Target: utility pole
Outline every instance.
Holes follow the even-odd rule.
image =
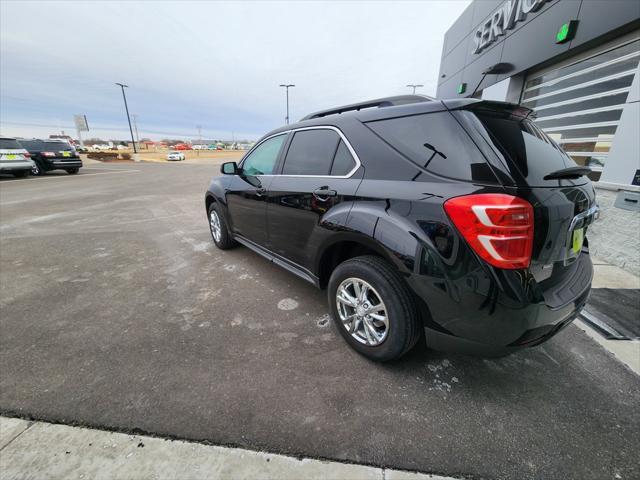
[[[121,87],[122,92],[128,121],[132,141],[134,150],[134,154],[137,154],[136,142],[135,141],[129,113],[128,108],[126,97],[124,89],[125,87],[128,88],[128,85],[116,82],[115,84]]]
[[[289,92],[288,92],[290,87],[295,87],[295,85],[293,84],[280,84],[279,87],[284,87],[286,90],[286,124],[289,124]]]
[[[420,88],[425,86],[421,84],[407,84],[406,86],[413,89],[412,94],[414,94],[414,96],[416,92],[416,88]]]
[[[138,115],[136,114],[132,114],[134,125],[136,140],[138,143],[139,144],[140,142],[138,129],[137,124],[137,119]]]

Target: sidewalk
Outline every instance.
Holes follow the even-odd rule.
[[[302,459],[235,448],[230,448],[143,436],[109,432],[99,430],[0,417],[0,472],[3,480],[24,479],[171,479],[176,478],[197,479],[262,479],[295,480],[299,479],[398,480],[454,480],[446,477],[304,458]]]
[[[586,323],[579,319],[573,323],[589,336],[611,353],[620,361],[625,364],[638,375],[640,375],[640,341],[636,340],[610,340],[606,339]],[[592,288],[634,289],[640,289],[640,278],[616,266],[607,263],[593,256],[592,260],[594,265],[594,276]]]

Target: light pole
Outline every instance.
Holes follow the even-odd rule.
[[[120,86],[122,91],[128,122],[130,130],[131,137],[135,154],[137,154],[136,142],[135,141],[132,128],[131,121],[129,114],[127,102],[126,97],[124,90],[125,87],[128,88],[128,86],[124,84],[116,82],[115,84]]]
[[[286,90],[286,124],[289,124],[289,95],[288,91],[290,87],[295,87],[295,85],[293,84],[280,84],[279,87],[284,87]]]
[[[413,89],[412,94],[416,95],[415,94],[416,92],[416,88],[420,88],[425,86],[421,84],[407,84],[406,86],[411,88]]]
[[[137,124],[137,119],[138,115],[136,114],[132,114],[131,116],[133,117],[134,127],[136,139],[137,142],[140,143],[139,134]]]

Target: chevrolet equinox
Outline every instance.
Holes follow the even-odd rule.
[[[598,214],[588,168],[580,167],[532,121],[534,112],[518,105],[472,99],[436,100],[420,96],[397,96],[318,112],[267,134],[238,163],[226,162],[206,192],[205,201],[211,234],[217,247],[228,250],[238,242],[327,292],[329,308],[338,331],[352,348],[373,360],[388,361],[408,353],[424,333],[427,346],[435,349],[496,357],[545,342],[569,324],[584,306],[590,291],[593,271],[585,233]]]

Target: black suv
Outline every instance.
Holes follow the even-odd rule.
[[[424,331],[427,345],[436,349],[489,356],[502,355],[544,342],[570,323],[583,307],[589,294],[593,271],[584,232],[597,215],[594,189],[586,175],[591,171],[577,165],[532,120],[532,111],[514,104],[469,99],[440,101],[418,96],[398,96],[319,112],[267,134],[245,155],[239,165],[233,162],[221,165],[222,176],[214,178],[204,198],[214,244],[225,250],[238,242],[328,292],[329,309],[340,333],[353,348],[370,358],[383,361],[400,357],[413,347]]]
[[[82,162],[78,153],[70,144],[63,140],[51,139],[41,140],[37,139],[20,140],[20,144],[31,154],[31,158],[35,164],[31,173],[34,175],[43,175],[45,172],[56,169],[62,169],[66,171],[70,174],[77,174],[82,166]]]

